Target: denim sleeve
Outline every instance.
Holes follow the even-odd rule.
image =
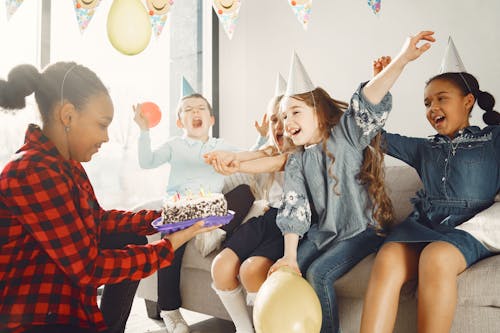
[[[161,165],[170,161],[172,153],[171,140],[165,143],[157,149],[153,151],[151,148],[151,141],[149,131],[141,131],[139,138],[138,145],[138,158],[140,167],[144,169],[150,169],[155,168]]]
[[[309,230],[311,222],[311,211],[307,195],[306,186],[301,159],[301,154],[297,153],[289,155],[285,170],[285,178],[283,192],[276,220],[277,225],[283,234],[290,233],[298,234],[301,238]]]
[[[351,99],[349,106],[339,123],[334,129],[333,135],[336,135],[335,131],[340,131],[342,136],[353,146],[361,150],[368,146],[370,142],[382,128],[384,126],[389,113],[392,107],[392,95],[388,92],[378,104],[373,104],[367,100],[362,91],[366,83],[362,83],[354,93]]]
[[[387,154],[400,160],[415,168],[420,158],[419,148],[421,144],[427,140],[420,138],[413,138],[390,133],[384,131],[382,132],[383,138],[383,145],[385,149]]]

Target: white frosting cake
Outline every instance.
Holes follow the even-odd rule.
[[[181,196],[177,195],[165,200],[162,209],[162,216],[164,224],[174,223],[182,221],[211,216],[224,216],[228,214],[227,207],[227,202],[223,194],[215,193],[216,194],[200,195],[195,195]]]

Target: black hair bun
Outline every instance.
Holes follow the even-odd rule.
[[[9,110],[21,109],[26,106],[25,97],[30,95],[35,92],[40,83],[41,75],[35,67],[31,65],[20,65],[13,68],[9,73],[6,81],[0,81],[0,106]]]
[[[483,114],[483,121],[488,125],[500,125],[500,113],[497,112],[493,110],[492,111],[488,111]]]

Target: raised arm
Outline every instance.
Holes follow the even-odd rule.
[[[407,38],[400,52],[391,63],[373,78],[368,83],[362,90],[366,98],[373,104],[378,104],[391,88],[407,64],[419,57],[428,50],[431,46],[430,42],[434,42],[433,31],[422,31],[415,36],[411,36]],[[424,40],[428,42],[420,46],[416,45],[420,42]]]

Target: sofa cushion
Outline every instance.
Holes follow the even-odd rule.
[[[458,277],[458,304],[462,306],[483,306],[500,307],[500,286],[499,282],[500,272],[500,255],[497,255],[481,260],[469,268]]]
[[[183,258],[182,266],[187,268],[191,268],[198,269],[210,272],[211,268],[211,263],[214,258],[220,251],[215,251],[204,257],[198,250],[195,245],[193,240],[188,242]]]
[[[385,181],[386,187],[394,208],[397,223],[403,220],[409,215],[413,208],[410,202],[410,200],[418,189],[422,188],[422,184],[415,169],[406,165],[404,166],[390,166],[385,169],[386,180]]]

